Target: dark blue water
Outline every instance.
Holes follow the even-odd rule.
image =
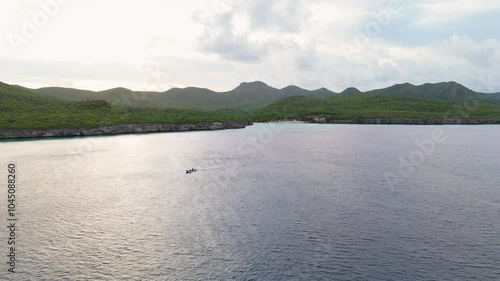
[[[246,129],[211,132],[174,133],[0,143],[0,163],[3,168],[10,161],[17,162],[19,178],[18,274],[7,276],[5,261],[0,262],[0,280],[500,280],[500,126],[390,126],[282,125],[259,124]],[[198,172],[186,176],[185,169],[198,168]],[[5,221],[5,211],[0,211],[1,219]],[[1,237],[6,237],[6,230],[2,228]]]

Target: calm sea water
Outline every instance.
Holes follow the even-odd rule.
[[[245,129],[237,130],[24,141],[0,142],[0,176],[5,183],[7,164],[14,160],[18,168],[17,274],[8,276],[6,261],[6,227],[1,228],[0,280],[500,280],[500,126],[415,126],[283,125],[258,124]],[[2,199],[0,205],[2,225],[6,223],[6,199]],[[198,172],[186,176],[185,169],[198,168]],[[427,144],[423,149],[416,145],[416,140]],[[431,139],[436,133],[440,136],[439,143]],[[0,196],[7,198],[5,187]]]

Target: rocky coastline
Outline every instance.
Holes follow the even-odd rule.
[[[48,138],[57,137],[67,137],[90,136],[127,134],[139,134],[165,132],[204,131],[214,130],[241,129],[254,124],[252,121],[227,121],[225,122],[204,122],[182,123],[156,123],[107,125],[93,128],[24,128],[20,129],[12,128],[0,128],[0,139]],[[324,118],[317,118],[307,121],[295,121],[294,123],[338,124],[395,125],[485,125],[500,124],[500,119],[409,119],[405,118],[377,119],[359,119],[327,120]]]
[[[9,129],[11,128],[0,129],[0,139],[42,138],[53,137],[65,137],[88,136],[110,135],[127,134],[138,134],[164,132],[200,131],[234,129],[240,129],[253,124],[251,121],[227,121],[225,122],[205,122],[183,123],[160,123],[130,124],[108,125],[92,128],[43,128]]]
[[[316,118],[312,120],[309,123],[332,124],[383,124],[406,125],[481,125],[496,124],[500,124],[500,119],[462,119],[458,118],[444,119],[418,119],[398,118],[382,119],[384,118],[376,119],[356,119],[334,120],[327,120],[324,118]]]

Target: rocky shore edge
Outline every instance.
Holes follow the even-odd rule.
[[[334,120],[327,120],[324,118],[317,118],[310,121],[310,123],[329,124],[383,124],[406,125],[481,125],[496,124],[500,124],[500,119],[458,119],[460,118],[452,119],[415,119],[401,118],[379,119],[356,119]]]
[[[167,132],[200,131],[234,129],[240,129],[253,124],[251,121],[227,121],[223,122],[205,122],[183,123],[160,123],[130,124],[106,125],[93,128],[37,128],[15,129],[5,128],[7,129],[0,129],[0,139],[36,138],[59,137],[93,136],[106,135],[131,134],[139,134],[148,133]]]

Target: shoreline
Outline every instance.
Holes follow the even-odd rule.
[[[20,129],[10,128],[0,129],[0,139],[24,139],[31,138],[35,139],[61,137],[74,137],[97,136],[111,135],[134,134],[144,134],[149,133],[172,132],[203,131],[234,129],[241,129],[254,124],[250,121],[225,121],[223,122],[204,122],[182,123],[156,123],[134,124],[128,124],[108,125],[91,128],[26,128]]]
[[[91,128],[0,128],[0,139],[34,139],[68,137],[103,136],[130,134],[162,133],[169,132],[205,131],[235,129],[242,129],[255,123],[251,121],[226,121],[222,122],[204,122],[182,123],[157,123],[107,125]],[[416,119],[396,118],[384,119],[359,119],[327,120],[323,118],[317,118],[311,121],[287,120],[275,120],[267,122],[254,122],[257,124],[276,123],[287,124],[331,124],[376,125],[500,125],[500,119],[484,118],[486,119]]]
[[[500,125],[500,119],[487,118],[479,119],[461,119],[457,118],[443,119],[427,119],[405,118],[390,118],[386,119],[382,118],[364,119],[350,119],[328,120],[324,118],[317,118],[316,119],[307,121],[289,120],[257,121],[253,123],[258,124],[267,124],[271,123],[280,124],[327,124],[364,125],[362,124],[369,125]]]
[[[479,119],[462,119],[458,118],[440,119],[427,119],[405,118],[390,118],[386,119],[382,118],[366,119],[355,119],[333,120],[328,121],[323,118],[318,118],[308,123],[319,124],[360,124],[383,125],[449,125],[489,125],[500,124],[500,119],[487,118]]]

